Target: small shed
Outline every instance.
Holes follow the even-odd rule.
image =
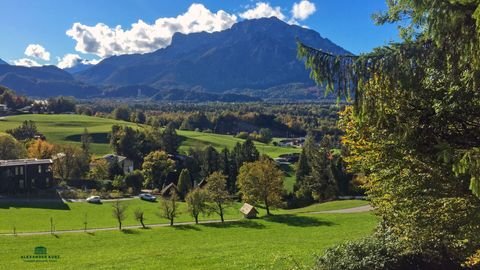
[[[254,206],[251,205],[247,203],[243,203],[245,204],[240,208],[240,212],[243,214],[245,218],[251,219],[252,218],[256,218],[258,213],[259,213]]]
[[[177,187],[174,183],[170,183],[170,184],[164,187],[161,191],[161,196],[166,197],[167,197],[171,196],[173,192],[177,193],[178,194],[179,192]]]

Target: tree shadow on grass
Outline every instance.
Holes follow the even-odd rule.
[[[122,229],[121,233],[122,232],[124,234],[131,234],[134,235],[132,234],[137,234],[141,233],[137,230],[131,229]]]
[[[200,231],[200,227],[199,229],[198,225],[175,225],[174,228],[178,230],[186,230],[184,231],[189,230]]]
[[[319,219],[311,217],[288,214],[284,214],[280,215],[276,215],[266,216],[263,218],[265,221],[278,223],[285,224],[289,226],[303,227],[324,226],[331,226],[336,225],[335,223],[328,221],[319,220]]]
[[[239,220],[241,221],[236,221],[221,223],[204,223],[199,225],[212,228],[238,228],[259,229],[264,229],[266,225],[259,223],[252,220]]]

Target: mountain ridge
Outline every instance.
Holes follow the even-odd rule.
[[[274,17],[242,21],[223,31],[211,33],[202,32],[185,35],[178,33],[174,35],[170,46],[150,53],[115,56],[105,59],[98,64],[84,71],[75,74],[75,78],[87,83],[120,86],[136,84],[143,84],[158,88],[170,87],[193,88],[199,88],[205,91],[219,93],[237,88],[264,89],[279,85],[291,83],[302,83],[313,85],[308,73],[301,62],[296,58],[296,38],[307,44],[335,54],[349,54],[349,52],[312,30],[288,24]]]

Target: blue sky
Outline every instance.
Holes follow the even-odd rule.
[[[275,15],[289,23],[303,25],[315,30],[339,45],[355,53],[368,52],[373,48],[398,39],[398,32],[395,25],[375,26],[371,18],[371,14],[386,9],[385,0],[292,0],[274,1],[230,0],[202,0],[196,1],[174,0],[103,0],[99,1],[49,0],[17,0],[13,1],[1,0],[0,33],[0,58],[8,62],[25,65],[52,64],[67,67],[83,61],[91,60],[95,61],[112,55],[130,53],[144,53],[168,46],[172,34],[176,31],[187,33],[199,31],[217,31],[229,28],[234,23],[244,19]]]

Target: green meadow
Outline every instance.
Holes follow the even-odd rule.
[[[344,241],[360,238],[371,233],[377,221],[372,213],[332,214],[319,214],[297,213],[303,209],[274,211],[273,216],[250,220],[243,220],[218,224],[183,225],[171,227],[160,227],[148,229],[130,229],[123,231],[107,231],[71,233],[66,234],[25,236],[0,236],[0,269],[183,269],[292,269],[297,265],[310,266],[314,263],[315,255],[321,254],[326,248]],[[19,256],[31,255],[36,246],[46,246],[49,255],[59,255],[57,262],[24,262]],[[17,217],[31,214],[30,220],[39,218],[31,213],[37,211],[46,211],[45,216],[48,229],[48,211],[80,211],[88,205],[84,203],[71,203],[71,210],[57,210],[31,209],[23,213],[15,207],[7,211],[0,208],[0,212],[8,212]],[[316,205],[309,208],[321,211],[363,205],[362,201],[341,201]],[[110,226],[116,223],[107,210],[111,208],[107,203],[99,207],[103,209],[98,215],[110,219]],[[81,217],[73,215],[71,219],[81,223]],[[237,216],[232,206],[229,217]]]
[[[92,152],[97,155],[103,155],[111,152],[108,136],[112,125],[119,125],[143,128],[143,126],[133,123],[104,118],[70,114],[56,115],[34,114],[24,115],[10,116],[0,120],[0,131],[5,131],[16,127],[26,120],[31,120],[35,122],[39,131],[45,135],[48,141],[59,144],[71,144],[80,145],[80,137],[86,127],[92,136]],[[237,142],[243,142],[243,140],[230,135],[224,135],[191,131],[176,130],[182,141],[180,148],[180,152],[186,152],[189,148],[202,147],[210,145],[219,150],[225,147],[232,149]],[[254,142],[260,153],[268,155],[272,157],[277,157],[282,154],[293,153],[298,153],[301,149],[280,147],[269,144]]]

